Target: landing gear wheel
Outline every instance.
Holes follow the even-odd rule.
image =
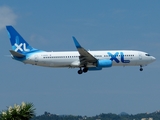
[[[140,71],[143,71],[143,68],[142,67],[144,66],[140,65]]]
[[[82,74],[84,72],[81,70],[82,69],[78,70],[78,74]]]
[[[84,68],[83,71],[85,74],[88,70],[88,68]]]
[[[143,68],[140,68],[140,71],[143,71]]]

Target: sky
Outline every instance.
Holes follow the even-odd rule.
[[[36,109],[36,115],[41,115],[46,111],[53,114],[64,115],[83,115],[92,116],[104,113],[113,113],[118,114],[122,112],[126,112],[130,114],[144,113],[146,112],[150,113],[160,109],[160,81],[159,77],[160,71],[160,17],[160,1],[158,0],[150,1],[152,0],[133,0],[135,1],[127,0],[107,0],[66,0],[34,0],[20,1],[22,0],[13,1],[0,1],[0,53],[1,57],[0,68],[1,73],[0,78],[0,94],[1,98],[0,103],[0,110],[6,110],[8,106],[12,106],[15,104],[21,104],[21,102],[32,102]],[[116,49],[131,50],[137,50],[144,51],[156,57],[156,61],[153,63],[145,67],[143,72],[139,72],[139,67],[113,67],[104,69],[101,71],[91,71],[81,75],[77,74],[78,69],[64,68],[50,68],[27,65],[11,59],[9,51],[11,48],[10,42],[5,27],[7,25],[12,25],[23,37],[30,45],[41,50],[52,51],[75,51],[76,49],[71,36],[75,36],[81,45],[88,50],[112,50]]]

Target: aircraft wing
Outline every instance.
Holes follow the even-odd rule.
[[[79,60],[80,58],[80,65],[87,65],[87,63],[96,63],[97,61],[97,59],[93,56],[85,49],[82,47],[81,46],[78,42],[74,36],[73,38],[74,42],[77,49],[80,55]]]

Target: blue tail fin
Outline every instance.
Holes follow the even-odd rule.
[[[8,36],[9,36],[12,47],[12,51],[13,50],[16,52],[21,53],[25,53],[23,54],[37,50],[35,49],[28,44],[16,30],[11,26],[6,26],[6,28],[8,32]]]

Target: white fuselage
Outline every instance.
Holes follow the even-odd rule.
[[[6,27],[11,44],[13,50],[9,50],[13,59],[20,61],[26,64],[30,64],[39,66],[50,67],[64,67],[81,68],[78,70],[78,74],[86,73],[89,69],[90,71],[95,70],[101,70],[104,68],[108,68],[114,66],[140,66],[140,71],[144,71],[142,67],[147,65],[147,64],[151,63],[157,59],[145,52],[132,50],[114,50],[94,51],[88,51],[80,45],[76,38],[72,36],[77,51],[73,51],[53,52],[48,52],[33,48],[33,47],[29,45],[17,31],[11,26],[6,26]]]
[[[67,51],[63,52],[41,52],[28,54],[23,62],[27,64],[31,64],[40,66],[49,67],[81,67],[79,57],[80,55],[78,51]],[[155,58],[146,53],[141,51],[123,50],[112,50],[108,51],[88,51],[90,54],[99,60],[101,59],[112,60],[112,66],[144,66],[156,60],[155,59]],[[87,67],[95,67],[95,64],[91,63],[92,64],[87,64]]]

